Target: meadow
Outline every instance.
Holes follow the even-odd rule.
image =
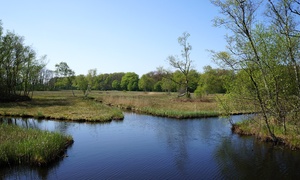
[[[71,91],[35,91],[33,97],[31,101],[16,102],[6,103],[0,103],[0,115],[4,116],[25,117],[31,117],[39,119],[69,120],[70,121],[84,121],[95,122],[110,121],[113,119],[123,119],[123,115],[121,110],[117,108],[110,107],[101,103],[95,101],[89,98],[85,98],[82,96],[78,96],[74,97]]]
[[[215,117],[220,115],[217,101],[215,99],[215,95],[208,95],[203,98],[197,98],[192,96],[192,98],[178,97],[178,93],[170,93],[170,94],[163,92],[138,92],[116,91],[109,91],[105,92],[99,91],[93,91],[89,96],[96,100],[110,106],[117,107],[126,111],[133,111],[139,113],[150,114],[150,115],[166,117],[182,119],[189,118]]]

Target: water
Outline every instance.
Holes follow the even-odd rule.
[[[279,147],[274,147],[270,144],[262,143],[251,137],[240,137],[231,133],[227,119],[214,118],[183,120],[178,120],[131,113],[126,113],[124,121],[113,121],[109,123],[95,124],[37,120],[30,119],[26,121],[15,120],[11,122],[27,127],[32,127],[65,133],[73,136],[75,142],[67,151],[67,157],[47,167],[12,167],[0,169],[0,179],[255,179],[295,179],[300,176],[300,152],[287,150]],[[235,116],[234,121],[240,120],[242,116]]]

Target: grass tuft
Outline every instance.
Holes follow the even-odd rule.
[[[0,162],[0,166],[16,165],[21,164],[37,165],[41,166],[46,165],[51,162],[61,157],[67,147],[73,143],[73,140],[71,136],[66,136],[55,132],[43,131],[36,129],[28,129],[19,127],[15,125],[11,125],[2,123],[0,126]]]

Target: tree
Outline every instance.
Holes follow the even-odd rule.
[[[233,80],[234,75],[233,71],[228,70],[224,69],[214,69],[210,66],[206,66],[202,69],[204,69],[204,73],[202,74],[201,75],[199,79],[199,84],[198,91],[201,90],[206,93],[210,94],[221,93],[225,93],[226,91],[226,86],[228,82]]]
[[[149,76],[149,74],[143,74],[138,83],[139,89],[145,91],[151,91],[153,89],[154,85],[154,79]]]
[[[233,82],[229,91],[234,98],[248,103],[252,102],[258,109],[264,122],[266,128],[273,141],[278,142],[274,129],[277,125],[282,125],[286,134],[286,119],[297,112],[299,112],[299,108],[294,108],[299,105],[299,87],[297,71],[298,64],[292,56],[299,57],[299,48],[299,37],[293,36],[290,30],[295,28],[296,22],[289,15],[289,10],[284,5],[282,11],[274,10],[280,6],[275,6],[272,1],[268,1],[272,11],[276,13],[276,18],[267,23],[260,23],[256,18],[256,12],[260,6],[261,2],[253,0],[228,0],[224,1],[218,0],[212,0],[211,2],[219,7],[224,18],[217,18],[215,21],[216,25],[223,25],[231,31],[232,35],[227,37],[228,47],[229,52],[221,52],[213,53],[213,58],[220,61],[238,73],[237,80]],[[277,14],[284,15],[287,21],[281,22],[280,18]],[[283,0],[278,3],[284,3],[289,1]],[[291,66],[295,69],[292,75]],[[238,82],[241,76],[243,83]],[[274,119],[276,123],[273,123]]]
[[[38,75],[43,67],[46,66],[40,61],[44,59],[38,60],[36,57],[36,53],[31,47],[24,44],[24,37],[16,35],[14,32],[9,32],[9,31],[5,34],[3,34],[3,30],[1,20],[0,23],[0,101],[8,101],[20,99],[29,99],[29,93],[33,91],[38,80]]]
[[[115,90],[120,90],[120,82],[118,80],[114,80],[112,83],[112,88]]]
[[[73,81],[75,76],[75,72],[70,68],[66,62],[60,62],[60,63],[55,65],[56,69],[55,72],[57,77],[61,77],[61,79],[58,79],[58,83],[60,83],[64,84],[67,88],[68,89],[72,89],[72,93],[74,97],[75,95],[72,86],[72,81]],[[64,80],[65,78],[65,82]]]
[[[88,94],[90,89],[89,88],[89,82],[87,78],[83,75],[82,74],[75,77],[74,85],[78,88],[76,89],[78,89],[82,91],[85,97],[87,97]]]
[[[86,77],[86,78],[88,82],[90,89],[96,89],[97,87],[96,88],[97,84],[97,78],[96,80],[97,74],[97,69],[90,69],[89,71],[88,69],[88,73]]]
[[[182,45],[181,55],[182,59],[181,59],[177,56],[170,55],[167,59],[170,65],[174,68],[179,70],[182,74],[184,78],[184,81],[182,82],[178,82],[174,81],[178,84],[182,85],[184,89],[186,97],[190,97],[189,88],[188,89],[189,79],[189,75],[192,65],[192,61],[190,58],[190,51],[192,50],[192,46],[187,41],[190,35],[189,33],[185,32],[178,38],[178,42],[181,47]]]
[[[122,78],[121,83],[121,87],[123,90],[134,91],[138,90],[138,85],[139,77],[136,73],[132,72],[129,72],[125,74]]]

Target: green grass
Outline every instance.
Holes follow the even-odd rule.
[[[0,103],[0,115],[5,116],[30,117],[41,119],[55,119],[59,120],[82,121],[90,121],[95,122],[110,121],[114,119],[123,119],[124,115],[120,109],[108,106],[102,103],[100,103],[92,99],[84,98],[80,96],[73,97],[71,91],[41,91],[39,92],[34,92],[34,96],[32,101],[20,102],[4,103]]]
[[[67,147],[73,143],[73,140],[71,136],[66,136],[58,133],[38,130],[39,129],[28,129],[19,127],[15,125],[1,124],[0,125],[0,166],[6,166],[22,164],[37,165],[41,166],[46,165],[51,162],[61,157]]]
[[[280,141],[279,143],[284,145],[291,149],[300,149],[300,134],[299,125],[291,122],[292,121],[287,121],[286,124],[287,129],[285,133],[283,126],[277,124],[273,121],[270,121],[270,127],[272,131]],[[254,135],[259,139],[263,141],[272,141],[272,139],[264,122],[259,115],[253,119],[249,119],[238,123],[234,125],[235,127],[234,132],[241,135]]]

